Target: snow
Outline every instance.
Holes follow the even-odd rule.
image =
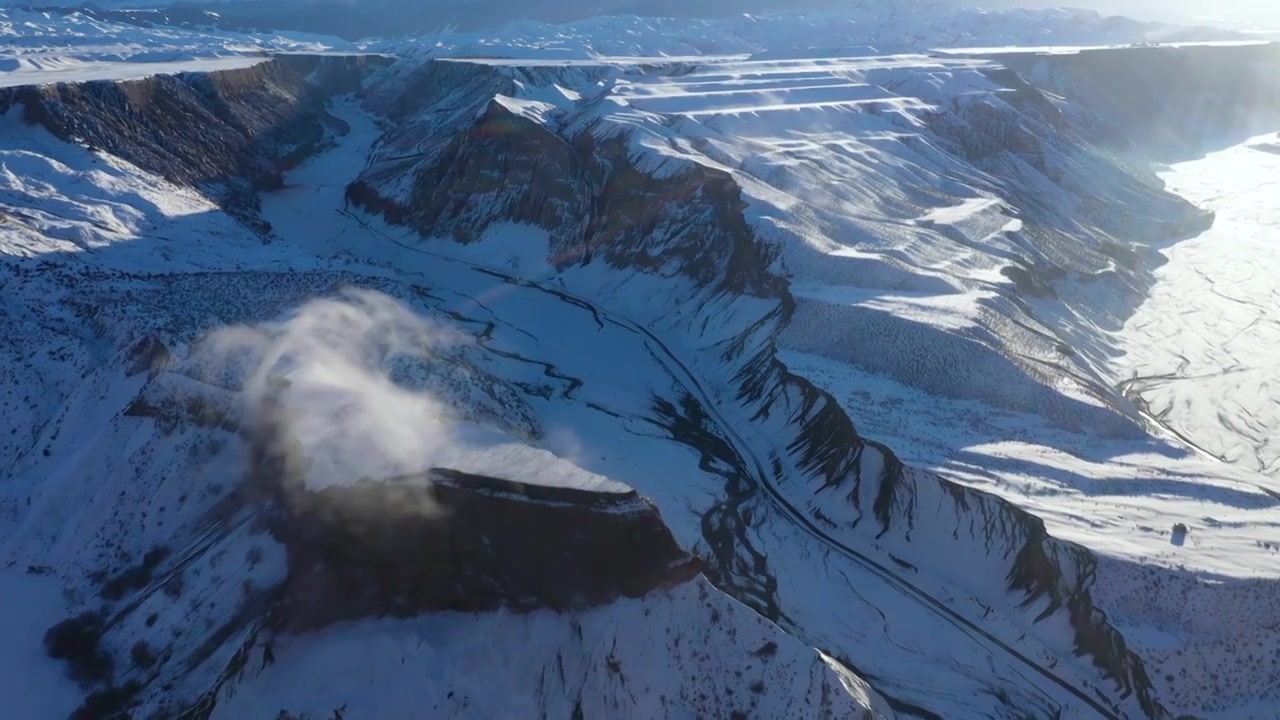
[[[988,56],[1012,53],[1059,54],[1075,54],[1097,50],[1117,49],[1129,46],[1128,44],[1107,44],[1103,45],[1057,45],[1035,46],[1027,45],[938,48],[936,52],[949,55],[973,55]],[[1190,47],[1229,47],[1267,44],[1269,40],[1251,39],[1231,40],[1175,41],[1144,43],[1144,46],[1155,46],[1179,48]]]
[[[1221,669],[1239,657],[1267,666],[1276,642],[1270,633],[1234,634],[1241,627],[1270,627],[1280,619],[1276,593],[1257,581],[1275,582],[1280,510],[1273,443],[1276,418],[1276,288],[1273,274],[1261,270],[1275,263],[1269,195],[1280,172],[1277,155],[1257,148],[1272,140],[1268,136],[1174,167],[1161,175],[1171,189],[1219,213],[1214,227],[1199,237],[1170,245],[1150,298],[1106,341],[1114,344],[1110,379],[1147,403],[1151,414],[1172,431],[1136,441],[1068,431],[1032,413],[1014,412],[990,400],[949,398],[926,392],[828,358],[790,350],[780,354],[787,366],[833,393],[867,436],[885,442],[907,463],[1006,498],[1044,520],[1051,535],[1089,547],[1101,558],[1094,594],[1125,632],[1128,644],[1160,670],[1152,676],[1177,703],[1212,697],[1213,718],[1268,718],[1265,704],[1239,686],[1241,675]],[[1143,569],[1169,568],[1168,585],[1154,586]],[[953,221],[961,216],[952,205],[939,211]],[[1189,528],[1185,538],[1170,532],[1175,523]],[[811,298],[813,291],[801,285],[796,294]]]
[[[1115,361],[1117,378],[1126,382],[1129,394],[1142,400],[1152,415],[1211,456],[1270,476],[1263,485],[1280,494],[1280,366],[1276,353],[1280,345],[1280,284],[1274,268],[1280,267],[1280,219],[1274,215],[1272,196],[1280,182],[1280,155],[1267,151],[1265,143],[1276,138],[1270,134],[1189,162],[1179,163],[1160,175],[1171,190],[1217,213],[1214,226],[1200,236],[1176,244],[1164,251],[1169,263],[1157,271],[1157,284],[1148,298],[1118,334],[1117,341],[1125,355]]]
[[[1108,441],[1082,434],[1068,434],[1033,415],[1007,412],[986,403],[945,399],[815,356],[787,351],[781,356],[789,367],[831,391],[854,416],[860,418],[863,432],[893,448],[905,462],[1002,496],[1044,519],[1051,534],[1117,557],[1140,559],[1142,563],[1245,578],[1276,575],[1259,555],[1257,544],[1275,531],[1274,514],[1280,503],[1257,486],[1259,478],[1244,468],[1224,467],[1167,441]],[[1171,544],[1169,528],[1178,521],[1193,528],[1192,539],[1183,547]]]
[[[1104,608],[1124,607],[1119,618],[1141,654],[1166,653],[1171,629],[1199,617],[1199,605],[1147,608],[1126,598],[1152,595],[1152,573],[1196,598],[1216,597],[1222,621],[1180,636],[1183,648],[1204,647],[1177,660],[1192,676],[1209,675],[1233,644],[1267,658],[1268,637],[1241,638],[1238,619],[1276,608],[1274,543],[1276,501],[1247,469],[1221,466],[1169,441],[1094,426],[1099,402],[1069,379],[1033,386],[1023,370],[1000,364],[1004,352],[1038,353],[1035,345],[982,350],[988,334],[1008,331],[991,321],[1009,255],[1028,252],[1018,209],[998,196],[989,179],[922,140],[921,116],[955,96],[998,101],[999,91],[980,74],[990,60],[902,55],[886,58],[818,58],[760,61],[720,58],[675,76],[641,75],[620,64],[599,114],[632,132],[634,163],[661,172],[691,161],[731,173],[743,188],[749,217],[763,237],[778,244],[798,303],[796,323],[780,338],[791,369],[832,391],[867,436],[884,441],[910,463],[1004,498],[1044,519],[1052,535],[1086,546],[1099,557],[1095,594]],[[904,589],[852,560],[832,558],[856,540],[834,545],[796,532],[785,512],[757,509],[761,540],[777,578],[779,602],[811,644],[849,652],[855,666],[880,657],[878,687],[927,704],[945,694],[958,716],[996,712],[978,700],[959,702],[973,682],[974,657],[999,658],[996,677],[1014,677],[1026,670],[990,645],[931,620],[921,628],[921,607],[903,604]],[[986,610],[1010,602],[1000,594],[1006,568],[967,561],[924,559],[916,583],[1024,654],[1054,668],[1074,644],[1066,630],[1023,624],[1013,609],[994,617]],[[551,411],[590,448],[633,448],[618,459],[612,451],[587,466],[651,495],[686,543],[700,539],[672,513],[706,490],[676,490],[654,482],[662,463],[683,462],[605,423],[566,419],[577,413],[566,407]],[[385,230],[400,245],[516,269],[521,277],[546,277],[530,232],[506,226],[467,247],[410,239],[402,230]],[[591,266],[556,278],[581,298],[608,298],[609,307],[660,323],[673,290],[635,278],[606,280]],[[814,498],[812,485],[777,490],[806,516],[815,511],[846,524],[857,520],[839,494]],[[764,454],[771,436],[737,417],[732,399],[712,394],[704,405],[725,407],[717,425],[743,433],[742,452]],[[823,556],[826,578],[845,572],[859,597],[814,596],[809,564]],[[682,342],[676,329],[666,328],[663,339],[691,366],[708,337]],[[905,359],[930,363],[923,372],[907,364],[913,384],[936,380],[929,392],[884,378]],[[565,358],[556,364],[577,377],[598,377],[610,361],[587,368]],[[885,628],[848,628],[841,617],[883,614]],[[1188,708],[1205,701],[1160,678],[1162,689]],[[845,98],[872,90],[887,113],[876,114]],[[582,399],[618,409],[619,396],[599,394],[588,381]],[[1258,688],[1243,672],[1245,690],[1221,701],[1245,707]],[[936,682],[930,693],[910,682],[926,666]],[[936,542],[950,543],[945,510],[939,510]],[[886,542],[882,552],[910,558],[913,547]],[[915,660],[887,670],[886,649]],[[524,68],[524,60],[490,59],[483,64]],[[1192,531],[1177,542],[1170,529],[1180,521]],[[590,335],[582,330],[562,337],[566,347]],[[655,376],[630,360],[632,378]],[[702,379],[717,377],[712,367],[695,366]],[[790,89],[820,97],[793,102]],[[529,329],[539,323],[526,315],[513,323]],[[1071,196],[1052,186],[1044,191],[1069,202]],[[643,383],[620,397],[644,396]],[[823,359],[798,351],[822,347]],[[1034,693],[1060,692],[1045,684]],[[869,452],[867,474],[876,472]]]
[[[405,720],[426,715],[439,718],[554,717],[721,717],[735,710],[759,717],[782,717],[796,714],[841,717],[892,717],[892,710],[862,683],[746,608],[726,598],[702,579],[670,590],[580,613],[444,613],[412,620],[386,620],[348,624],[284,642],[273,649],[274,662],[249,661],[248,679],[219,700],[211,718],[271,717],[281,710],[319,719],[344,708],[345,717]]]
[[[561,25],[519,19],[484,31],[463,33],[447,30],[416,38],[352,43],[332,37],[289,32],[267,34],[170,27],[158,24],[147,27],[97,20],[80,13],[60,13],[23,9],[24,3],[0,3],[0,86],[142,77],[148,74],[231,67],[262,54],[280,52],[381,52],[412,57],[518,58],[548,64],[583,62],[625,64],[700,62],[712,57],[749,56],[774,59],[855,54],[865,56],[943,48],[984,48],[964,52],[987,53],[1021,47],[1036,48],[1051,37],[1071,49],[1123,45],[1135,42],[1240,42],[1236,33],[1103,18],[1095,13],[1051,10],[995,12],[909,0],[896,0],[898,7],[885,7],[883,1],[848,3],[840,10],[747,15],[711,20],[600,15]]]
[[[63,14],[0,6],[0,87],[114,79],[138,79],[149,75],[245,68],[262,61],[268,53],[346,51],[360,51],[358,46],[333,38],[293,34],[252,34],[185,29],[160,25],[147,27],[100,21],[78,13]]]
[[[672,75],[619,71],[594,115],[631,133],[633,163],[661,173],[690,162],[730,173],[743,189],[747,215],[763,238],[779,248],[797,302],[796,319],[779,340],[791,369],[833,392],[867,436],[883,441],[911,464],[999,496],[1043,519],[1053,536],[1087,547],[1099,561],[1093,596],[1116,617],[1139,654],[1175,663],[1178,678],[1155,681],[1181,708],[1233,709],[1248,718],[1261,689],[1250,669],[1230,674],[1231,691],[1186,679],[1210,677],[1234,648],[1272,668],[1272,637],[1239,634],[1244,622],[1277,623],[1276,497],[1253,471],[1209,460],[1162,432],[1149,436],[1105,407],[1098,390],[1116,370],[1065,360],[1053,343],[1052,312],[1042,321],[1008,306],[999,287],[1011,257],[1033,257],[1042,250],[1024,232],[1032,225],[988,174],[958,162],[930,133],[927,113],[962,100],[1002,107],[1002,94],[981,72],[991,61],[902,55],[889,58],[812,58],[754,62],[724,57]],[[1077,198],[1121,180],[1077,153],[1061,186],[1023,165],[995,166],[1071,214]],[[804,570],[779,576],[780,597],[798,626],[824,637],[824,647],[876,646],[877,639],[831,630],[837,622],[823,600],[808,600]],[[934,591],[958,606],[1002,601],[982,593],[1003,583],[1002,569],[929,559]],[[1036,657],[1049,658],[1072,641],[1046,628],[1033,628],[1039,641],[1019,640],[1018,619],[994,633]],[[626,292],[586,291],[576,271],[561,276],[578,293],[645,315],[642,284],[632,281]],[[837,498],[814,500],[807,487],[778,490],[792,503],[840,522],[861,519]],[[880,585],[863,568],[854,583],[879,613],[903,591]],[[804,540],[769,545],[770,560],[788,567],[805,565]],[[730,407],[721,425],[745,433],[744,448],[768,447],[769,436],[734,420],[732,400],[719,401]],[[936,651],[923,639],[896,633],[888,642],[924,657]],[[964,668],[972,646],[949,636],[961,649],[942,663]],[[921,520],[916,532],[935,532],[937,543],[949,542],[944,518],[936,529]],[[1038,376],[1009,357],[1066,371]],[[1167,591],[1192,600],[1183,605],[1148,600]],[[1181,634],[1177,658],[1167,650],[1176,628],[1195,625]],[[498,250],[490,245],[454,251],[478,258]],[[652,486],[635,480],[632,484],[670,506]],[[906,611],[885,623],[895,627],[911,622]],[[1052,156],[1055,142],[1044,127],[1044,152]],[[1064,281],[1064,295],[1091,291]],[[522,60],[491,60],[486,63],[520,68]],[[961,586],[978,600],[946,595]],[[1081,335],[1098,330],[1076,316]],[[1171,531],[1176,523],[1191,529],[1185,537]],[[901,687],[882,676],[880,688]],[[1205,620],[1207,601],[1219,609]]]
[[[763,241],[778,249],[798,302],[796,320],[781,340],[792,349],[810,351],[812,343],[851,362],[893,364],[885,345],[898,339],[901,351],[937,369],[898,363],[898,372],[936,379],[932,390],[987,397],[1004,395],[1024,409],[1043,404],[1076,425],[1097,423],[1098,400],[1074,378],[1065,375],[1039,387],[1010,365],[1010,357],[1045,363],[1056,361],[1052,344],[1038,338],[1003,340],[1004,328],[993,327],[991,307],[1002,302],[992,287],[1007,286],[1010,259],[1040,252],[1027,237],[1017,209],[996,194],[989,175],[957,160],[928,130],[938,112],[959,100],[1018,112],[1004,104],[1006,92],[984,74],[994,67],[989,59],[898,55],[770,60],[712,59],[679,73],[647,73],[620,68],[603,90],[603,102],[588,105],[588,117],[564,119],[564,124],[595,122],[597,137],[613,132],[627,138],[635,166],[662,178],[695,164],[731,174],[743,190],[747,216]],[[831,338],[832,326],[862,328],[847,345]],[[1066,195],[1041,175],[1049,196]],[[488,60],[518,69],[524,60]],[[956,366],[972,369],[962,381],[954,378]]]
[[[15,569],[0,570],[0,597],[4,598],[5,611],[0,614],[0,636],[5,639],[0,645],[0,697],[4,697],[5,711],[9,716],[40,720],[66,717],[78,706],[82,694],[74,683],[66,677],[61,663],[50,659],[44,651],[43,638],[45,629],[65,618],[67,610],[57,578],[32,572],[24,573]]]
[[[1008,603],[1002,590],[1005,567],[987,568],[991,558],[967,556],[964,563],[953,558],[944,577],[933,558],[911,573],[908,581],[928,590],[906,590],[898,577],[860,561],[848,548],[865,546],[848,527],[851,507],[842,493],[817,493],[796,467],[779,471],[778,506],[763,501],[752,503],[751,537],[766,555],[781,605],[795,630],[811,645],[839,650],[857,667],[876,667],[878,686],[896,692],[899,698],[931,707],[946,707],[957,716],[1000,713],[983,695],[966,690],[993,681],[1012,682],[1028,694],[1018,702],[1075,702],[1059,688],[1033,675],[1029,685],[1026,665],[995,648],[1003,641],[1032,659],[1031,667],[1056,667],[1072,639],[1057,630],[1046,640],[1045,631],[992,615],[990,602]],[[577,429],[582,446],[609,452],[590,462],[652,497],[682,542],[700,544],[701,517],[684,515],[684,508],[705,501],[707,490],[701,483],[688,483],[699,474],[680,472],[681,482],[660,481],[695,458],[683,458],[658,436],[632,420],[616,426],[566,402],[547,410]],[[681,356],[669,355],[646,343],[671,376],[640,361],[644,353],[632,345],[628,386],[604,392],[592,381],[578,391],[588,408],[640,413],[646,395],[676,382],[691,390],[743,457],[778,457],[777,436],[745,422],[726,383],[709,381],[715,371],[699,364],[702,377],[680,369],[678,363],[695,361],[695,350],[683,345],[679,331],[673,329],[666,338]],[[637,313],[647,298],[662,298],[661,284],[628,274],[625,289],[591,291],[590,296],[609,298],[612,306],[630,304]],[[814,510],[845,521],[831,535],[808,534],[789,512],[809,520]],[[962,617],[981,618],[986,636],[971,632],[928,604],[927,597],[941,598]],[[888,553],[909,558],[922,547],[937,547],[930,541],[914,546],[868,549],[886,565],[894,565]],[[595,269],[563,274],[556,280],[585,295]],[[949,522],[960,522],[959,533],[969,523],[940,508],[937,543],[952,537]],[[500,252],[491,239],[451,251],[492,258]],[[594,378],[612,364],[606,361],[591,368],[576,366]],[[875,476],[876,453],[868,451],[864,473]],[[927,670],[932,686],[924,689],[912,679]],[[607,324],[627,322],[598,309]],[[862,616],[880,619],[870,623],[848,621]],[[824,591],[814,593],[814,583],[823,583]],[[581,328],[573,335],[589,337]],[[922,520],[918,532],[931,525]],[[714,383],[705,391],[700,382]]]
[[[0,212],[7,221],[0,229],[0,252],[11,256],[32,258],[109,248],[108,257],[120,260],[119,268],[144,268],[175,261],[179,267],[207,267],[211,264],[235,264],[237,255],[247,247],[262,246],[238,222],[220,212],[216,204],[192,189],[181,188],[110,155],[61,142],[41,128],[26,126],[21,119],[21,108],[16,107],[0,118],[4,142],[0,150]],[[191,239],[202,237],[210,240],[196,253],[188,252]]]
[[[734,443],[742,452],[765,453],[777,440],[700,385],[726,386],[710,367],[689,371],[693,342],[675,337],[670,348],[626,318],[606,311],[579,296],[564,299],[560,277],[537,287],[505,282],[458,259],[459,255],[516,265],[540,276],[545,265],[531,261],[546,238],[515,226],[497,227],[483,243],[464,247],[416,239],[357,214],[311,201],[339,177],[319,170],[357,167],[322,157],[288,177],[282,200],[267,199],[282,242],[241,252],[236,262],[291,267],[291,272],[191,273],[103,288],[94,281],[69,279],[90,304],[105,290],[127,310],[134,333],[163,327],[180,355],[207,320],[189,313],[215,312],[221,324],[244,314],[266,320],[341,282],[372,284],[411,302],[419,313],[469,329],[492,328],[492,336],[483,346],[461,346],[469,367],[461,386],[478,416],[491,421],[529,414],[545,445],[589,473],[639,489],[656,502],[682,545],[709,552],[701,532],[703,508],[721,501],[727,468],[722,459],[705,463],[697,449],[672,441],[651,415],[655,397],[680,403],[680,392],[693,392],[703,406],[717,412],[716,432],[750,432]],[[839,544],[800,532],[782,509],[755,505],[749,537],[765,551],[792,629],[809,645],[827,648],[858,667],[874,667],[879,683],[912,702],[976,713],[999,713],[1000,700],[973,690],[998,683],[1033,704],[1039,696],[1070,704],[1072,697],[1045,680],[1026,687],[1026,666],[981,636],[974,636],[915,594],[907,604],[898,581],[862,565]],[[220,433],[224,447],[211,460],[201,448],[206,432],[190,428],[169,436],[154,421],[117,415],[90,444],[69,458],[61,444],[45,459],[37,451],[23,477],[38,477],[53,466],[69,481],[56,487],[58,504],[38,497],[22,536],[5,547],[10,554],[55,563],[76,588],[123,542],[136,556],[186,524],[202,505],[220,496],[214,487],[234,476],[235,441]],[[186,581],[204,610],[192,617],[153,592],[141,611],[158,613],[160,630],[221,623],[239,571],[213,567],[217,544]],[[594,266],[562,281],[591,294],[640,311],[653,304],[683,306],[669,279],[624,276]],[[1028,634],[1017,622],[989,620],[988,633],[1042,664],[1070,657],[1069,645]],[[939,577],[921,575],[913,580],[962,617],[982,617],[984,600]],[[495,383],[529,386],[521,403],[498,391],[503,401],[487,410],[470,392]],[[118,241],[78,252],[75,264],[110,264],[112,252],[128,252],[129,242]],[[146,393],[158,404],[188,369],[180,362]],[[319,249],[331,258],[361,258],[342,265],[346,272],[316,271]],[[186,262],[223,263],[192,237]],[[328,691],[362,703],[374,701],[329,676]],[[63,408],[66,439],[85,437],[72,407]],[[224,556],[242,558],[255,536],[236,535]],[[317,234],[294,239],[286,218],[303,216],[303,207],[314,217],[298,229]],[[726,315],[718,332],[735,333],[751,318]],[[991,593],[1002,584],[985,573],[967,585]],[[810,489],[799,484],[783,496],[805,508]],[[357,129],[348,140],[354,145],[367,141],[357,117],[337,108]],[[174,509],[178,485],[202,499]],[[198,687],[208,670],[183,674],[183,687]],[[70,505],[87,494],[97,500],[78,516]],[[1064,666],[1061,672],[1076,680],[1089,671]],[[129,626],[121,636],[126,644],[144,630]],[[153,258],[144,267],[162,271],[169,261]],[[927,669],[935,680],[927,687],[915,681]],[[75,523],[53,524],[47,518],[71,516]],[[849,578],[849,585],[827,586],[833,577]],[[37,496],[56,490],[23,485]],[[416,285],[433,299],[424,302],[411,288]],[[314,654],[305,651],[289,660],[290,666]],[[838,499],[822,505],[828,512],[843,505]],[[328,702],[333,696],[317,691],[310,696]],[[884,623],[850,620],[884,616]],[[296,199],[292,209],[281,207],[288,196]],[[391,655],[386,661],[394,669],[401,656]],[[311,189],[301,179],[325,181]],[[352,150],[339,145],[335,158]],[[335,656],[317,649],[317,659]],[[297,255],[279,259],[287,248]]]
[[[264,61],[266,57],[254,57],[250,56],[194,59],[167,61],[144,61],[135,59],[117,62],[69,59],[61,57],[43,62],[23,56],[8,65],[0,61],[0,87],[65,83],[79,83],[106,80],[133,80],[159,75],[193,72],[210,72],[248,68]]]
[[[991,404],[938,397],[824,358],[784,351],[780,356],[789,368],[833,393],[867,436],[888,444],[908,465],[937,472],[950,479],[1001,496],[1043,519],[1051,535],[1091,548],[1099,559],[1092,595],[1124,632],[1129,647],[1146,659],[1158,688],[1179,707],[1204,706],[1208,697],[1222,718],[1270,718],[1257,709],[1258,685],[1247,691],[1252,667],[1270,667],[1276,648],[1275,635],[1247,630],[1280,622],[1280,601],[1275,588],[1279,500],[1259,488],[1260,477],[1244,468],[1221,465],[1167,441],[1122,442],[1066,432],[1033,415],[1009,412]],[[1176,522],[1190,528],[1184,540],[1170,531]],[[1253,658],[1241,669],[1223,670],[1239,658]],[[1164,568],[1159,581],[1153,580],[1153,568]]]
[[[1047,40],[1063,46],[1112,46],[1141,42],[1238,41],[1243,35],[1207,28],[1191,28],[1106,17],[1087,11],[1041,10],[992,11],[958,5],[906,0],[864,0],[844,3],[838,9],[748,14],[718,19],[673,18],[600,15],[560,25],[524,20],[470,33],[441,33],[409,41],[390,41],[387,46],[405,54],[428,53],[457,57],[488,57],[581,59],[585,58],[662,56],[679,57],[766,53],[762,57],[810,57],[840,53],[878,55],[931,49],[989,46],[1044,46]]]
[[[313,489],[351,482],[365,476],[376,478],[420,473],[435,466],[538,485],[576,488],[596,492],[629,492],[628,486],[586,471],[545,449],[533,447],[508,433],[452,417],[430,397],[404,396],[401,384],[390,388],[377,381],[382,377],[360,373],[361,384],[347,386],[340,392],[355,391],[348,408],[370,406],[369,418],[396,415],[390,422],[318,428],[312,442],[305,433],[300,439],[315,463],[307,479]],[[369,231],[348,215],[330,216],[315,212],[317,207],[336,209],[345,204],[344,189],[355,178],[379,133],[371,119],[351,103],[333,108],[352,130],[338,147],[289,172],[284,189],[264,195],[262,211],[276,233],[296,249],[351,257],[370,254],[361,248]],[[321,377],[324,402],[332,402],[334,363],[325,363]],[[410,434],[404,439],[414,447],[406,456],[386,443],[406,428]],[[310,417],[323,416],[302,405],[295,407],[303,433]],[[350,339],[351,327],[344,322],[340,342],[322,342],[327,353]],[[561,453],[573,450],[560,436]],[[382,448],[381,452],[369,453],[370,442]],[[428,442],[428,438],[441,438],[443,442]],[[346,450],[348,440],[357,442]],[[286,393],[285,406],[291,406]]]

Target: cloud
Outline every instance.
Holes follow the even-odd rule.
[[[218,372],[238,377],[250,423],[294,445],[305,458],[305,485],[311,490],[417,473],[442,464],[458,444],[450,423],[450,408],[427,392],[406,382],[441,348],[467,341],[461,334],[427,320],[396,299],[370,290],[346,290],[336,297],[309,301],[283,322],[266,325],[230,327],[214,333],[201,347],[214,355]]]

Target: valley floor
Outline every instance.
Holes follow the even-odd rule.
[[[1130,375],[1128,395],[1143,402],[1153,416],[1210,455],[1272,477],[1271,491],[1280,493],[1280,358],[1280,274],[1280,219],[1274,199],[1280,188],[1280,155],[1271,135],[1188,162],[1178,164],[1162,175],[1170,190],[1218,214],[1213,228],[1198,237],[1175,245],[1164,252],[1170,263],[1157,272],[1158,283],[1148,299],[1118,335],[1125,354],[1115,362],[1120,375]]]

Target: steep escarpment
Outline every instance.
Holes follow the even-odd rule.
[[[1072,54],[1010,54],[997,56],[1000,62],[1034,85],[1067,99],[1063,109],[1074,125],[1083,129],[1096,143],[1136,159],[1143,157],[1168,162],[1231,145],[1280,127],[1280,91],[1273,81],[1280,64],[1280,46],[1268,43],[1220,47],[1157,47],[1090,50]]]
[[[440,82],[431,92],[382,98],[374,105],[394,111],[397,122],[429,132],[426,139],[411,133],[396,133],[387,144],[395,147],[409,137],[420,151],[386,150],[347,191],[348,200],[395,223],[410,226],[423,235],[448,237],[463,243],[476,242],[494,222],[522,223],[547,230],[551,241],[549,261],[560,268],[599,260],[613,267],[658,272],[675,269],[701,285],[721,284],[725,289],[772,297],[778,294],[777,280],[754,269],[775,260],[776,251],[750,239],[741,191],[725,171],[695,163],[673,163],[658,172],[638,167],[626,133],[579,118],[577,126],[557,133],[557,123],[526,112],[526,106],[501,93],[518,91],[509,69],[451,62],[435,62],[409,80],[411,87]],[[523,75],[528,84],[563,78]],[[573,69],[570,74],[591,77],[600,73]],[[406,97],[424,98],[420,105],[407,104]],[[489,98],[477,107],[476,93]]]
[[[543,607],[564,612],[602,605],[622,597],[634,598],[689,580],[700,572],[700,562],[679,548],[653,506],[633,492],[614,494],[535,486],[441,469],[430,473],[428,478],[374,481],[295,496],[277,535],[290,552],[290,576],[272,624],[285,632],[313,631],[337,622],[380,617],[411,617],[439,611],[488,611],[504,607],[527,612]]]
[[[566,142],[537,123],[513,113],[497,102],[491,102],[477,119],[429,150],[430,158],[415,169],[413,187],[403,202],[381,198],[370,182],[361,180],[348,188],[348,198],[371,211],[381,212],[389,221],[466,242],[475,242],[494,216],[531,224],[553,231],[556,247],[574,260],[583,254],[594,194],[584,161]]]
[[[848,415],[831,396],[776,362],[772,343],[764,341],[758,354],[737,367],[738,401],[776,442],[767,462],[770,468],[759,489],[774,494],[778,503],[802,510],[805,524],[830,547],[857,553],[862,560],[914,583],[917,569],[924,568],[953,588],[963,588],[991,608],[997,608],[1025,633],[1040,628],[1064,627],[1072,639],[1069,647],[1057,647],[1088,660],[1117,690],[1094,709],[1124,716],[1121,708],[1130,702],[1148,718],[1171,717],[1154,688],[1143,660],[1129,648],[1123,636],[1092,598],[1094,557],[1087,549],[1049,537],[1042,521],[1005,500],[902,465],[888,447],[862,438]],[[1011,651],[1017,644],[1013,633],[1004,633],[989,615],[974,625]],[[949,559],[943,566],[936,563],[938,548],[946,548]],[[809,627],[794,630],[822,646]],[[737,456],[739,463],[750,464],[744,453]],[[1046,629],[1042,633],[1051,638],[1056,630]],[[924,585],[916,592],[930,593]]]
[[[359,91],[364,77],[386,59],[370,56],[295,56],[269,58],[251,68],[205,73],[159,75],[139,80],[24,86],[0,90],[0,113],[19,105],[25,122],[42,126],[60,139],[98,148],[179,185],[195,187],[221,203],[230,212],[264,234],[271,229],[257,215],[257,191],[279,187],[283,172],[321,149],[348,130],[324,108],[329,97]]]
[[[1083,658],[1115,690],[1095,692],[1085,685],[1077,699],[1104,716],[1124,717],[1129,711],[1153,718],[1171,717],[1141,659],[1093,597],[1095,559],[1088,549],[1052,538],[1040,519],[999,498],[902,465],[887,446],[862,439],[845,411],[826,393],[776,364],[771,347],[739,370],[739,400],[785,449],[775,446],[768,460],[770,477],[760,487],[797,515],[796,519],[832,550],[854,553],[865,564],[898,577],[909,594],[934,595],[922,570],[952,589],[960,588],[980,599],[987,612],[979,619],[936,606],[936,612],[966,624],[1013,655],[1030,650],[1015,650],[1028,632],[1051,638],[1064,631],[1070,645],[1050,644],[1054,651]],[[821,632],[793,617],[793,631],[823,647]],[[736,579],[722,564],[711,564],[712,575],[732,586]],[[939,566],[936,557],[942,547],[949,560]],[[840,647],[824,646],[839,656]]]

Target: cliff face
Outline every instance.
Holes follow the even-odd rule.
[[[504,607],[524,612],[544,608],[567,612],[606,604],[620,597],[634,598],[693,579],[700,572],[701,562],[678,547],[654,506],[633,492],[614,494],[534,486],[441,469],[424,478],[363,483],[295,496],[275,534],[289,550],[290,574],[272,624],[281,631],[295,633],[315,630],[336,622],[388,616],[406,618],[437,611],[486,611]]]
[[[740,189],[724,171],[691,163],[657,174],[636,167],[625,138],[602,136],[589,131],[565,137],[493,100],[473,120],[456,118],[461,124],[440,123],[444,130],[417,142],[426,150],[405,169],[397,160],[388,160],[348,187],[347,199],[391,222],[409,226],[428,236],[446,236],[463,243],[476,242],[495,221],[525,223],[550,232],[552,264],[563,268],[599,260],[614,267],[656,272],[671,267],[703,286],[716,285],[728,291],[778,298],[782,285],[769,273],[759,272],[776,258],[775,250],[754,240],[743,215],[744,204]],[[444,102],[427,95],[426,107],[413,112],[438,116],[457,111],[446,99],[471,94],[463,89],[500,86],[502,76],[458,63],[436,63],[450,67],[451,78],[431,73],[439,81],[464,84],[435,89]],[[392,173],[401,176],[390,193],[384,184]]]
[[[325,147],[348,130],[324,108],[328,98],[359,91],[367,72],[387,62],[385,58],[352,56],[297,56],[272,57],[250,68],[209,73],[159,75],[140,80],[28,86],[0,89],[0,113],[20,104],[25,122],[42,126],[59,139],[98,148],[178,184],[200,188],[233,214],[264,234],[271,229],[256,215],[258,191],[280,187],[282,173]]]
[[[723,459],[738,466],[741,477],[757,476],[755,492],[767,495],[789,513],[805,507],[803,523],[830,548],[859,555],[862,561],[899,578],[908,596],[929,591],[911,586],[916,569],[921,567],[1031,626],[1065,625],[1072,639],[1069,651],[1086,660],[1117,689],[1114,695],[1078,698],[1104,716],[1124,717],[1126,702],[1150,719],[1172,717],[1155,690],[1145,664],[1091,596],[1096,561],[1088,549],[1050,537],[1042,520],[997,497],[903,465],[888,446],[861,437],[852,420],[833,398],[776,361],[772,344],[766,341],[755,356],[746,356],[728,365],[737,369],[737,404],[775,439],[771,465],[764,476],[752,471],[750,453],[719,445]],[[711,554],[708,573],[768,616],[781,620],[789,613],[742,572],[743,556],[752,556],[749,544],[733,553]],[[739,497],[715,515],[726,525],[715,527],[708,540],[718,541],[735,524],[752,522]],[[824,631],[798,622],[792,630],[821,646]],[[994,643],[1010,641],[995,631],[988,638]],[[954,615],[980,633],[988,624],[968,622]],[[941,547],[949,558],[943,566],[936,562]],[[675,415],[673,428],[690,421]],[[759,341],[741,338],[748,347]],[[996,581],[985,586],[981,577]]]
[[[1010,54],[997,59],[1029,83],[1067,99],[1071,121],[1096,143],[1132,157],[1142,155],[1169,162],[1228,146],[1280,127],[1280,90],[1273,81],[1280,64],[1280,50],[1274,43],[1220,47],[1153,47],[1087,51],[1071,54]]]

